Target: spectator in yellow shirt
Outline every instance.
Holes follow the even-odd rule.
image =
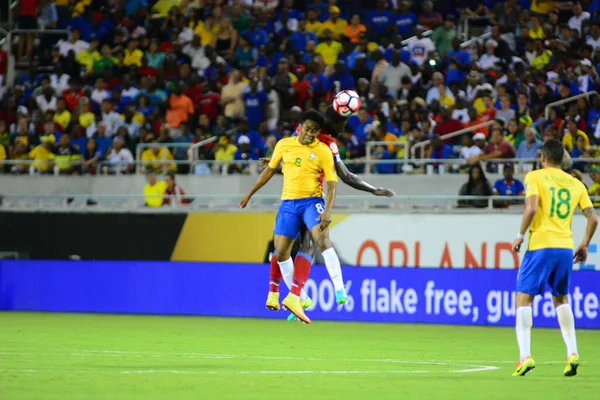
[[[148,171],[161,172],[167,170],[172,171],[176,171],[177,168],[175,163],[165,163],[165,161],[173,161],[174,159],[172,154],[167,147],[160,146],[158,141],[152,134],[148,134],[145,141],[152,143],[152,147],[146,149],[142,152],[141,157],[142,166]]]
[[[569,153],[576,147],[577,136],[582,136],[585,141],[585,148],[587,148],[591,145],[588,137],[586,133],[578,129],[576,119],[569,117],[567,118],[566,127],[567,131],[565,133],[562,140],[562,144]]]
[[[66,131],[71,121],[71,113],[67,110],[66,105],[66,100],[60,97],[57,101],[57,109],[55,114],[52,120],[57,123],[61,128],[63,132]]]
[[[317,54],[321,55],[325,64],[333,66],[337,60],[339,55],[343,51],[343,47],[341,43],[333,40],[331,32],[327,28],[323,32],[323,41],[317,46],[315,50]]]
[[[7,158],[6,150],[3,144],[0,143],[0,171],[3,171],[4,169],[4,162]]]
[[[317,37],[321,37],[323,32],[323,25],[317,18],[318,15],[316,9],[309,9],[307,15],[307,19],[305,23],[305,27],[306,31],[314,33]]]
[[[549,50],[544,48],[544,44],[542,40],[536,40],[536,54],[531,61],[531,68],[538,71],[542,71],[550,64],[553,53]]]
[[[555,7],[554,0],[532,0],[531,5],[531,10],[532,14],[547,14],[551,11],[555,9]]]
[[[236,146],[230,143],[228,137],[222,136],[219,140],[219,144],[216,148],[215,154],[215,161],[228,162],[233,161],[235,154],[238,150]],[[213,167],[214,172],[218,173],[223,165],[220,163],[215,163]],[[226,168],[231,167],[231,165],[225,165]]]
[[[539,17],[533,14],[530,18],[530,25],[528,30],[529,36],[532,39],[544,39],[545,35],[544,30],[540,24]]]
[[[348,24],[346,20],[339,18],[340,14],[340,9],[336,6],[329,7],[329,12],[330,18],[323,23],[323,32],[327,29],[331,31],[332,35],[335,40],[341,40],[344,34],[344,32]]]
[[[123,65],[127,67],[131,66],[135,66],[141,68],[144,55],[143,51],[138,48],[138,42],[136,39],[132,39],[128,44],[127,48],[124,50],[124,54]]]
[[[79,106],[79,124],[82,128],[87,129],[95,123],[95,114],[90,111],[90,100],[86,97],[82,97],[79,101],[78,108]]]
[[[593,182],[591,186],[590,186],[588,190],[588,194],[591,196],[600,196],[600,169],[596,168],[592,168],[590,172],[590,176]],[[600,199],[598,199],[593,201],[594,207],[596,208],[600,208]]]
[[[173,7],[178,7],[182,4],[182,0],[160,0],[152,6],[153,16],[155,18],[167,18],[170,12]]]
[[[102,55],[99,53],[98,49],[99,43],[98,39],[91,39],[90,43],[88,48],[80,51],[76,56],[76,61],[87,68],[87,71],[92,71],[94,64],[102,59]]]
[[[214,47],[216,43],[217,37],[220,32],[220,26],[215,23],[215,18],[211,15],[205,16],[205,21],[199,21],[194,31],[194,32],[200,36],[202,46],[207,46],[209,45]]]
[[[143,191],[144,193],[145,205],[148,207],[158,208],[162,206],[164,201],[164,196],[167,189],[167,184],[165,181],[157,182],[157,178],[155,172],[147,172],[147,183],[144,187]]]
[[[35,147],[29,154],[29,158],[33,160],[32,166],[39,172],[44,173],[50,171],[52,166],[52,162],[55,158],[53,151],[53,147],[56,139],[54,135],[47,135],[40,138],[41,144]]]

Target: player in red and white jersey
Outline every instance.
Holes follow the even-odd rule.
[[[335,137],[343,131],[348,118],[339,115],[331,105],[324,111],[325,125],[317,139],[327,145],[333,153],[336,172],[341,181],[358,190],[371,193],[376,196],[394,197],[395,193],[391,189],[383,188],[378,188],[364,181],[357,175],[349,171],[341,159]],[[274,254],[271,258],[270,281],[269,292],[279,292],[279,283],[282,277],[289,288],[293,284],[302,287],[308,277],[317,248],[307,230],[303,230],[300,239],[300,248],[294,260],[294,269],[289,271],[282,271]],[[347,295],[344,284],[340,264],[327,263],[327,269],[334,286],[336,294],[336,302],[343,305],[347,300]],[[302,289],[300,300],[305,310],[312,305],[312,301]],[[293,313],[289,315],[288,320],[296,319]],[[294,271],[301,272],[294,275]],[[260,159],[264,162],[269,159]],[[298,129],[294,134],[298,135]],[[323,184],[323,176],[320,183]],[[294,282],[291,277],[295,277]]]

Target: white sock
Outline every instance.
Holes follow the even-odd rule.
[[[571,308],[569,304],[562,304],[556,308],[558,320],[564,341],[566,345],[567,349],[567,358],[574,354],[578,354],[576,338],[574,316]]]
[[[520,360],[521,362],[531,355],[530,345],[531,341],[532,313],[532,307],[531,306],[527,307],[518,307],[516,311],[516,333],[520,354]]]
[[[292,258],[290,258],[282,262],[278,261],[279,266],[282,274],[282,277],[288,289],[291,289],[294,271],[294,266]],[[301,289],[300,301],[303,302],[306,300],[306,293],[304,289]]]
[[[325,263],[327,270],[332,281],[335,289],[337,293],[337,291],[345,289],[343,279],[340,263],[339,259],[333,247],[322,252]]]

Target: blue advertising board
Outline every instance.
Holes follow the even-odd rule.
[[[63,312],[177,314],[234,317],[285,318],[285,313],[270,312],[264,308],[268,287],[269,266],[263,264],[91,261],[0,261],[0,310]],[[324,267],[316,265],[305,288],[314,301],[313,309],[307,312],[313,321],[334,320],[373,322],[421,323],[510,326],[514,324],[516,270],[415,268],[376,268],[344,267],[343,272],[350,301],[341,307],[335,304],[333,286]],[[571,297],[577,328],[600,328],[599,308],[600,284],[600,273],[592,271],[575,271],[572,276]],[[551,327],[557,326],[556,315],[549,291],[542,296],[536,297],[533,307],[534,326]]]

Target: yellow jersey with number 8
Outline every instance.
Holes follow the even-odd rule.
[[[335,170],[332,151],[328,146],[316,139],[311,145],[303,145],[298,142],[298,136],[281,139],[276,145],[269,166],[272,169],[276,169],[281,162],[283,162],[282,172],[284,176],[284,180],[281,200],[292,200],[323,196],[320,179],[323,173],[327,182],[337,182],[337,176]]]
[[[537,250],[547,248],[574,248],[574,243],[572,238],[571,223],[573,215],[577,207],[583,210],[593,206],[584,184],[558,168],[545,168],[528,173],[525,179],[525,187],[526,197],[538,196],[538,207],[530,228],[528,250]]]

